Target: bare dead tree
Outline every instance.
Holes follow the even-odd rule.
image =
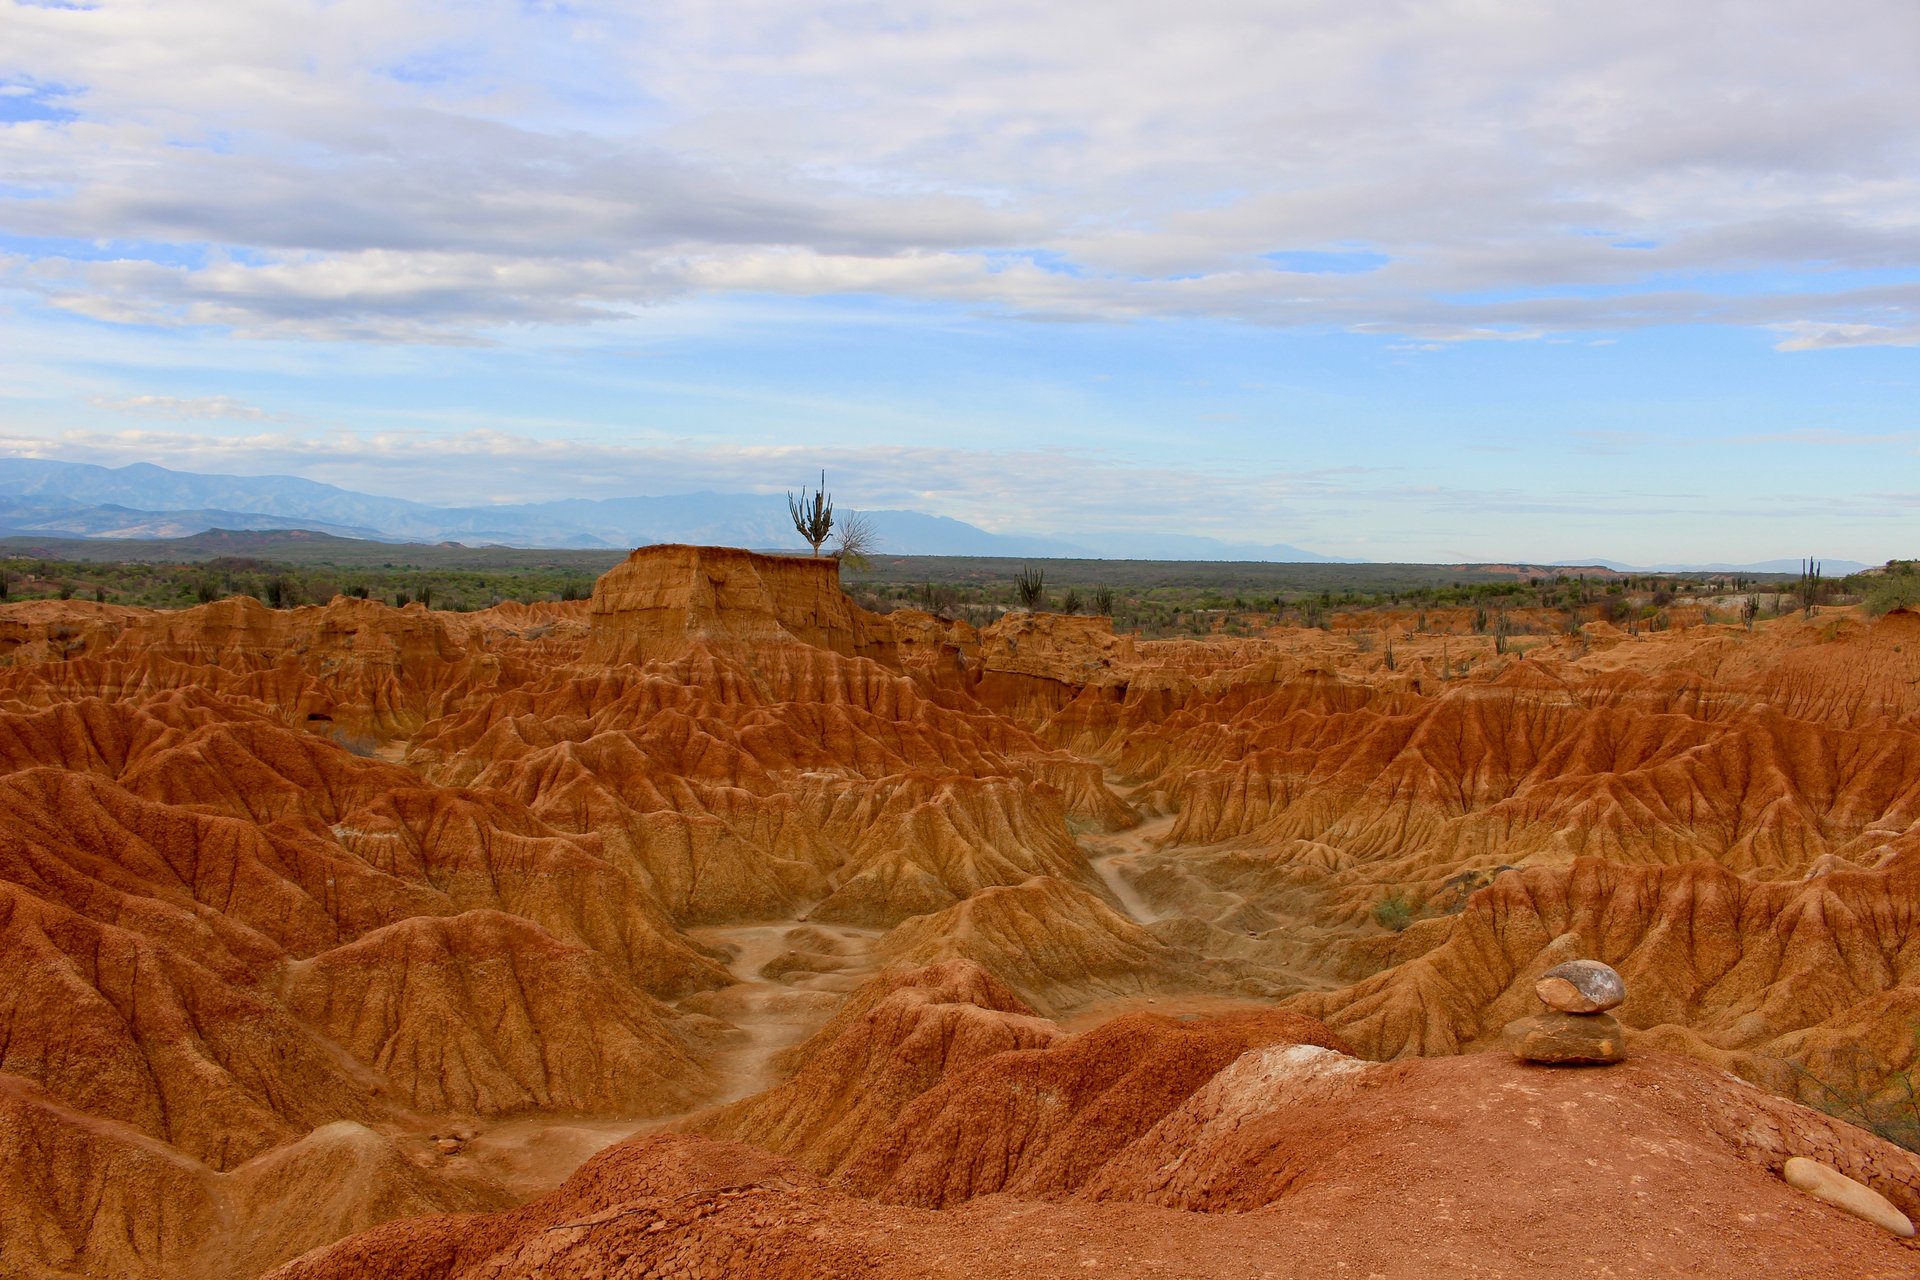
[[[877,550],[880,541],[877,532],[868,516],[864,512],[848,512],[837,523],[839,533],[831,555],[845,565],[857,569],[867,568],[872,553]]]

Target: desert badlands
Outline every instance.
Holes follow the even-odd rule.
[[[652,1277],[1920,1276],[1920,1245],[1809,1192],[1787,1162],[1811,1160],[1920,1217],[1920,1157],[1826,1111],[1887,1101],[1910,1079],[1920,1007],[1920,614],[1846,611],[1630,636],[1599,622],[1506,654],[1457,619],[1381,617],[1247,637],[1136,641],[1101,619],[1016,612],[981,630],[914,611],[865,614],[841,592],[834,561],[660,545],[635,552],[583,601],[453,613],[349,599],[279,611],[242,597],[173,613],[58,600],[0,607],[0,1276],[307,1280]],[[1608,964],[1625,983],[1617,1016],[1624,1062],[1570,1067],[1521,1061],[1505,1028],[1542,1016],[1542,975],[1575,959]]]

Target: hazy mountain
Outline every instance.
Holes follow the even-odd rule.
[[[803,546],[790,521],[784,495],[714,493],[447,507],[364,494],[294,476],[225,476],[176,471],[145,463],[116,468],[40,459],[0,458],[0,532],[131,538],[178,537],[213,528],[260,530],[300,528],[379,540],[568,548],[618,548],[672,541],[777,549]],[[919,555],[1298,561],[1330,561],[1329,557],[1283,544],[1237,544],[1206,537],[1115,532],[1073,538],[993,533],[959,520],[908,510],[867,510],[883,553]]]
[[[117,468],[40,459],[0,458],[0,496],[43,499],[79,506],[114,505],[142,511],[187,511],[209,509],[323,522],[337,526],[410,534],[407,522],[437,508],[404,500],[366,495],[294,476],[227,476],[174,471],[151,464],[139,463]]]
[[[1741,564],[1719,563],[1669,563],[1653,565],[1631,565],[1607,559],[1564,560],[1554,562],[1554,567],[1596,566],[1623,573],[1734,573],[1799,574],[1803,568],[1801,558],[1771,560]],[[1823,574],[1828,577],[1836,577],[1874,567],[1860,562],[1837,560],[1819,560]]]
[[[1364,563],[1357,560],[1329,556],[1286,544],[1264,544],[1229,542],[1206,536],[1152,533],[1105,532],[1076,537],[1076,541],[1093,548],[1098,556],[1121,559],[1162,559],[1208,561],[1252,561],[1306,563]]]
[[[361,540],[383,540],[379,531],[300,518],[203,508],[183,511],[150,511],[109,504],[81,506],[58,500],[17,499],[0,496],[0,536],[56,536],[105,539],[160,539],[184,537],[214,528],[259,531],[313,530]]]

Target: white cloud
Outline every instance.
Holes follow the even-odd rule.
[[[1911,296],[1872,310],[1827,274],[1914,267],[1920,204],[1920,12],[1907,0],[1854,0],[1842,21],[1813,0],[1543,6],[1531,0],[1113,2],[1097,6],[951,0],[873,7],[772,0],[718,8],[692,0],[646,5],[358,0],[291,6],[266,0],[104,0],[88,10],[12,6],[0,52],[0,80],[62,85],[76,120],[0,127],[0,168],[16,198],[0,197],[0,230],[111,242],[97,252],[45,251],[0,262],[0,278],[76,313],[121,324],[215,327],[246,335],[402,342],[473,341],[503,327],[577,325],[705,293],[882,294],[1044,318],[1218,317],[1268,325],[1354,328],[1433,342],[1704,321],[1781,327],[1785,351],[1913,339],[1920,307]],[[1262,254],[1358,248],[1384,255],[1380,268],[1348,275],[1279,272]]]
[[[155,415],[178,419],[262,421],[275,420],[281,416],[224,395],[185,398],[160,395],[144,394],[115,399],[101,396],[88,397],[88,402],[96,408],[111,411]]]
[[[1791,336],[1777,343],[1775,349],[1788,352],[1874,346],[1920,347],[1920,322],[1898,325],[1812,321],[1793,321],[1768,327]]]

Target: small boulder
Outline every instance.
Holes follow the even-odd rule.
[[[1576,1014],[1552,1012],[1511,1022],[1505,1030],[1505,1038],[1514,1055],[1527,1061],[1545,1064],[1603,1064],[1621,1061],[1626,1057],[1624,1029],[1611,1014]]]
[[[448,1136],[435,1139],[435,1147],[442,1155],[451,1155],[459,1153],[465,1144],[456,1137]]]
[[[1909,1218],[1884,1197],[1863,1184],[1818,1161],[1803,1157],[1792,1157],[1786,1161],[1782,1171],[1786,1181],[1793,1186],[1901,1237],[1914,1237],[1915,1229]]]
[[[1626,994],[1623,980],[1617,971],[1603,963],[1591,960],[1575,960],[1558,965],[1546,971],[1535,984],[1536,995],[1552,1009],[1572,1014],[1591,1014],[1611,1010],[1623,1002]]]

